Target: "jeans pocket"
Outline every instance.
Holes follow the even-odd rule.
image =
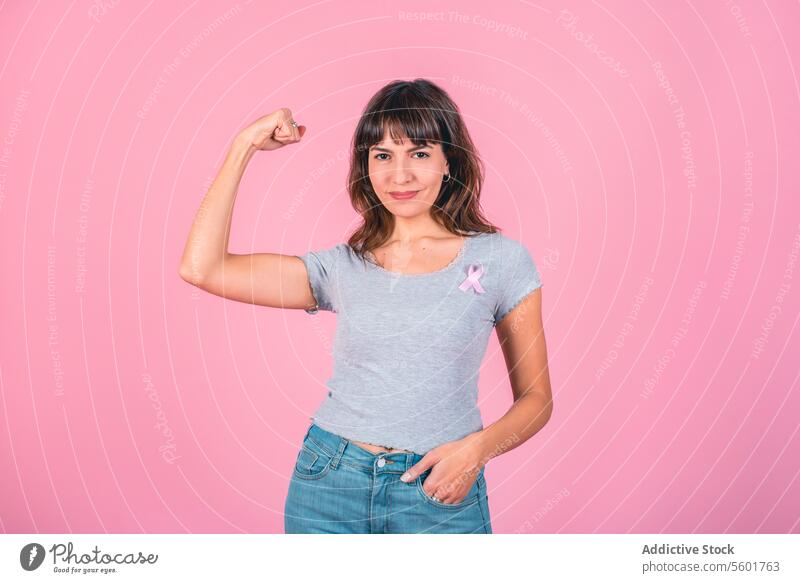
[[[448,503],[435,500],[423,490],[423,483],[430,473],[430,470],[426,470],[416,479],[417,489],[424,501],[429,504],[438,508],[451,509],[460,509],[475,504],[479,501],[480,485],[483,478],[483,469],[482,469],[464,498],[460,501],[456,503]]]
[[[294,475],[301,479],[318,479],[324,477],[331,469],[332,456],[328,455],[318,448],[312,448],[307,441],[303,443],[298,454],[294,468]]]

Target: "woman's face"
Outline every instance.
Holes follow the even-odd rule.
[[[384,206],[394,215],[409,218],[422,213],[429,213],[438,196],[444,175],[449,172],[449,166],[440,143],[430,143],[426,146],[416,146],[404,136],[401,143],[395,144],[387,131],[384,135],[383,141],[370,148],[368,169],[372,186]],[[392,194],[413,193],[410,197],[395,196]]]

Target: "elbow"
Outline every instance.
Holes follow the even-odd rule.
[[[215,274],[224,270],[225,259],[217,260],[209,260],[204,257],[197,257],[191,254],[182,258],[179,267],[179,275],[185,281],[198,287],[215,279]],[[228,253],[227,257],[231,256]]]
[[[517,400],[524,400],[529,408],[530,414],[534,421],[542,426],[546,425],[552,416],[553,410],[553,400],[551,391],[549,390],[530,390],[521,395]]]
[[[179,268],[179,274],[182,279],[187,282],[193,285],[200,285],[203,280],[202,274],[195,269],[192,269],[191,266],[182,264]]]
[[[553,400],[551,394],[545,397],[544,403],[540,411],[538,416],[543,419],[542,426],[546,425],[550,420],[552,416],[553,412]]]
[[[545,406],[544,412],[545,416],[545,423],[549,422],[550,418],[552,417],[554,404],[552,393],[552,390],[548,388],[547,395],[547,400]]]

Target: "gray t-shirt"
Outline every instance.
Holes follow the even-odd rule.
[[[479,370],[493,327],[530,293],[542,285],[539,272],[525,245],[500,233],[468,235],[458,255],[449,265],[435,272],[405,275],[384,269],[368,260],[363,261],[347,243],[297,256],[304,261],[317,307],[305,311],[312,315],[323,309],[338,314],[333,350],[333,373],[326,383],[330,391],[310,420],[326,430],[349,439],[425,454],[434,447],[484,429],[477,403]]]

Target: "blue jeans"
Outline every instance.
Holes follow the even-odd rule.
[[[434,500],[423,490],[422,485],[431,470],[426,470],[415,481],[408,483],[400,482],[400,476],[424,456],[413,453],[371,453],[345,438],[327,431],[312,422],[305,436],[294,466],[284,509],[285,533],[298,533],[492,533],[483,467],[465,498],[458,503],[450,504]]]

